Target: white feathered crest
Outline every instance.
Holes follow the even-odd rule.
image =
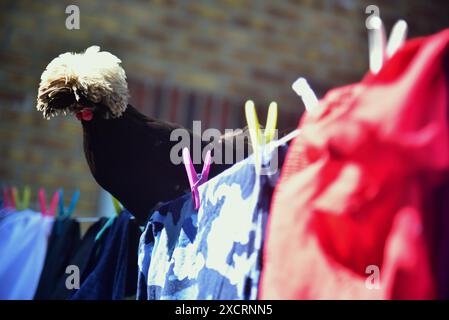
[[[61,113],[67,114],[73,112],[76,102],[69,106],[65,106],[54,108],[49,108],[49,102],[58,92],[72,90],[77,102],[81,94],[90,101],[94,103],[101,103],[109,108],[111,116],[115,118],[120,117],[126,109],[129,96],[125,72],[120,64],[121,60],[109,52],[101,51],[99,46],[91,46],[83,53],[73,53],[69,52],[61,54],[50,62],[43,73],[41,77],[37,101],[37,109],[43,112],[44,117],[48,119]]]

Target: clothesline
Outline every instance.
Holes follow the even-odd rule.
[[[102,216],[99,216],[95,217],[73,217],[71,218],[79,222],[84,223],[95,222],[101,219],[102,218],[110,218],[108,217]],[[134,216],[131,216],[130,218],[131,220],[135,219]]]

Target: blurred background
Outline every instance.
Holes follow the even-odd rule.
[[[34,109],[40,76],[48,63],[60,53],[71,51],[79,52],[94,44],[120,57],[128,77],[132,105],[151,116],[176,122],[191,127],[193,120],[202,120],[202,128],[239,128],[245,125],[243,105],[247,99],[253,99],[263,120],[270,101],[277,101],[280,109],[279,128],[284,129],[295,128],[304,109],[301,101],[291,89],[291,85],[300,75],[307,79],[319,97],[331,88],[357,81],[368,71],[368,51],[365,7],[372,4],[378,6],[388,34],[397,19],[405,19],[409,26],[409,38],[433,33],[449,27],[449,0],[378,1],[350,0],[210,0],[96,1],[1,1],[0,8],[0,184],[21,187],[28,185],[32,188],[32,200],[36,201],[37,187],[45,187],[48,194],[62,187],[69,196],[76,188],[82,191],[75,215],[93,216],[112,212],[110,201],[100,189],[89,172],[82,149],[82,131],[79,122],[73,118],[61,117],[47,121]],[[80,8],[80,30],[66,29],[66,7],[72,3]]]

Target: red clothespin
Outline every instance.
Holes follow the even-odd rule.
[[[54,194],[51,201],[49,209],[47,213],[46,202],[46,196],[44,188],[40,188],[38,194],[41,209],[42,215],[46,216],[54,216],[56,211],[56,208],[59,202],[59,193],[57,190]]]
[[[3,191],[3,207],[5,208],[9,208],[13,206],[13,204],[10,196],[10,192],[9,188],[5,187],[4,187],[2,191]]]
[[[195,210],[198,210],[200,206],[200,198],[198,188],[200,185],[207,181],[211,163],[211,152],[212,151],[208,150],[205,157],[204,162],[203,168],[201,174],[197,174],[193,165],[188,148],[183,148],[183,161],[185,166],[189,181],[192,193],[192,197],[194,202],[194,206]]]

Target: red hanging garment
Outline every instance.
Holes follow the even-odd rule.
[[[328,91],[317,109],[305,114],[299,125],[302,134],[291,144],[272,202],[267,230],[260,294],[260,299],[429,299],[437,297],[437,278],[438,258],[434,249],[438,224],[432,204],[435,190],[449,180],[448,82],[442,65],[449,55],[449,29],[434,35],[409,41],[386,63],[377,75],[369,74],[359,83]]]

